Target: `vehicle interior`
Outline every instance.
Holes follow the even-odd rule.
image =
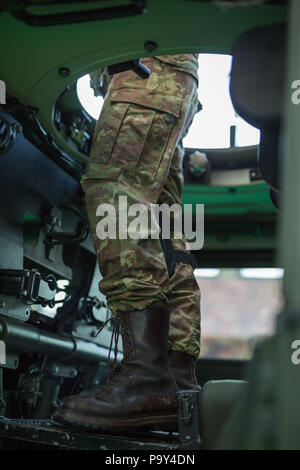
[[[0,79],[7,93],[0,103],[0,166],[1,170],[0,241],[0,449],[99,449],[272,450],[300,448],[298,391],[300,384],[298,362],[291,359],[295,343],[300,337],[300,273],[299,148],[300,106],[291,99],[295,81],[300,81],[300,31],[296,20],[300,17],[300,2],[295,0],[0,0],[0,24],[1,50]],[[193,252],[197,262],[195,273],[201,292],[202,328],[202,348],[196,371],[202,390],[199,396],[186,396],[182,398],[193,413],[186,417],[179,399],[179,433],[92,434],[66,429],[53,422],[52,417],[62,397],[98,387],[107,379],[107,359],[114,323],[113,319],[97,334],[111,314],[98,287],[101,278],[91,238],[80,180],[87,162],[102,99],[93,97],[87,73],[109,66],[115,74],[123,67],[141,73],[142,58],[182,53],[199,53],[199,98],[204,108],[196,116],[190,133],[184,140],[184,205],[204,204],[205,226],[203,249]],[[95,102],[95,113],[83,101]],[[122,360],[121,344],[117,359]]]

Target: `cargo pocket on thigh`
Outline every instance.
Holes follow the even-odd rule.
[[[157,173],[162,166],[164,167],[163,172],[167,176],[168,171],[173,153],[175,148],[177,138],[171,143],[170,138],[177,118],[171,114],[159,111],[155,111],[155,115],[139,160],[137,168],[138,172],[149,181],[153,182],[156,178]]]
[[[119,129],[118,134],[111,152],[109,163],[129,172],[136,172],[136,169],[150,130],[156,113],[155,110],[137,105],[133,104],[129,104],[126,114]]]
[[[98,162],[105,163],[109,162],[114,146],[124,119],[126,115],[129,105],[128,103],[118,102],[109,102],[104,105],[105,106],[97,124],[95,132],[89,160],[91,162]]]

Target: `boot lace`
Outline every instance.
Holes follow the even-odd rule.
[[[108,362],[107,364],[108,374],[106,382],[98,389],[93,392],[96,395],[100,395],[105,388],[110,385],[113,378],[119,377],[128,373],[126,366],[127,362],[135,359],[134,346],[129,322],[126,312],[119,314],[119,313],[105,321],[97,332],[96,336],[102,332],[104,328],[109,322],[114,320],[114,326],[111,337],[108,356]],[[123,350],[124,356],[121,364],[121,368],[117,367],[118,344],[121,333],[123,340]],[[112,351],[114,352],[114,356],[113,360],[111,359]],[[121,315],[123,321],[121,326]]]
[[[118,314],[114,317],[112,317],[105,321],[97,332],[96,337],[101,333],[106,325],[110,322],[114,320],[114,325],[111,337],[108,356],[108,361],[107,365],[108,373],[107,383],[109,382],[116,371],[117,365],[118,346],[120,334],[120,315]],[[114,351],[114,356],[113,360],[111,359],[112,351]],[[112,347],[114,343],[114,348]]]

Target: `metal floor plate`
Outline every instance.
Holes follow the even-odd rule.
[[[161,433],[152,432],[127,435],[111,434],[84,433],[79,431],[75,431],[65,428],[53,421],[49,420],[17,419],[11,419],[0,417],[0,437],[32,442],[57,447],[64,447],[69,449],[94,450],[169,450],[174,450],[179,449],[179,443],[178,436]]]

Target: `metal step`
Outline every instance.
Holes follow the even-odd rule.
[[[21,441],[27,441],[57,447],[62,447],[70,449],[95,450],[175,450],[180,448],[178,435],[172,434],[155,432],[139,433],[127,435],[109,434],[98,434],[93,432],[83,433],[78,431],[74,432],[51,420],[21,419],[11,419],[0,417],[0,437],[4,437]]]

